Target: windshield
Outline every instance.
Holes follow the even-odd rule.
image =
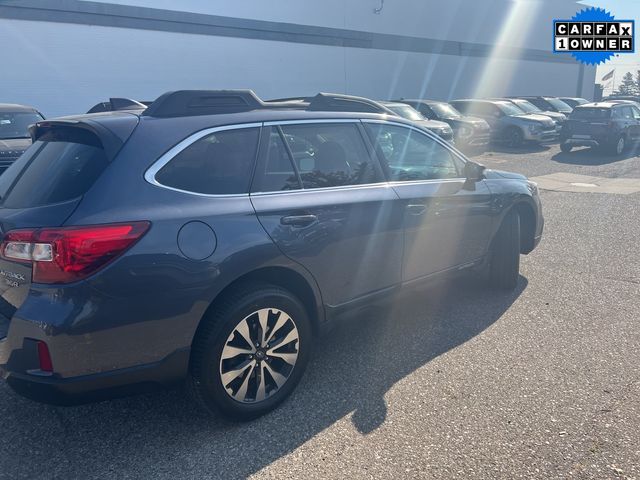
[[[556,98],[545,98],[545,100],[549,103],[555,108],[560,111],[563,111],[570,112],[572,109],[569,105],[562,101]]]
[[[425,118],[423,115],[412,107],[407,105],[406,106],[394,105],[393,106],[387,105],[387,107],[400,116],[400,117],[415,121],[424,120]]]
[[[29,138],[30,136],[28,129],[29,125],[37,122],[43,119],[40,115],[34,112],[0,112],[0,140],[19,138]]]
[[[525,112],[528,113],[532,113],[541,112],[542,110],[536,106],[529,102],[525,100],[515,100],[514,102],[517,106],[519,108]]]
[[[434,112],[441,118],[459,118],[463,115],[451,105],[444,103],[437,103],[429,105]]]
[[[497,102],[496,104],[501,111],[507,115],[521,115],[525,112],[514,104],[506,102]]]

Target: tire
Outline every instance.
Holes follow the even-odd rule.
[[[198,404],[208,411],[235,420],[252,420],[274,409],[290,395],[303,375],[310,356],[312,343],[312,327],[307,311],[299,300],[291,293],[279,287],[266,284],[248,284],[217,304],[199,328],[193,343],[188,381],[188,389]],[[267,341],[263,342],[264,337],[261,327],[264,323]],[[245,338],[252,340],[250,349]],[[274,348],[273,341],[279,342]],[[262,344],[256,348],[256,342]]]
[[[572,145],[568,143],[561,143],[560,146],[560,150],[564,153],[570,153],[572,150]]]
[[[622,154],[626,148],[626,139],[624,135],[622,135],[617,138],[615,142],[612,143],[611,148],[611,153],[614,155],[618,156]]]
[[[513,290],[517,285],[519,274],[520,250],[520,218],[518,212],[512,209],[506,215],[493,241],[490,254],[489,275],[490,284],[493,288],[501,290]]]
[[[513,147],[519,147],[523,145],[524,141],[524,137],[523,133],[521,129],[517,127],[509,127],[505,132],[505,140],[508,146]]]

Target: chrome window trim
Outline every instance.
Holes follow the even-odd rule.
[[[392,121],[372,119],[363,119],[361,123],[386,124],[406,128],[417,131],[419,133],[433,139],[453,155],[454,155],[464,163],[468,161],[466,158],[453,147],[445,142],[441,137],[430,131],[425,129],[419,128],[413,125]],[[440,182],[444,180],[466,180],[466,177],[453,177],[446,179],[440,179],[418,180],[408,181],[404,182],[395,180],[388,181],[393,184],[421,183],[428,182]]]
[[[145,180],[152,185],[165,189],[202,197],[212,197],[216,198],[223,197],[248,197],[249,193],[227,194],[208,194],[180,189],[162,184],[156,180],[156,174],[177,155],[197,141],[209,135],[217,132],[240,129],[251,128],[259,128],[263,125],[262,121],[253,123],[237,124],[208,128],[197,132],[189,136],[174,146],[166,152],[147,169],[144,175]]]
[[[281,120],[264,122],[257,122],[227,125],[203,129],[187,137],[171,148],[160,157],[145,171],[144,178],[150,184],[157,187],[182,193],[207,198],[226,198],[273,195],[283,195],[352,189],[398,186],[410,184],[435,183],[446,181],[455,181],[466,180],[465,177],[457,177],[446,179],[439,179],[404,181],[390,181],[384,180],[380,182],[357,185],[347,185],[309,189],[302,188],[297,190],[241,193],[237,194],[208,194],[190,191],[164,185],[157,181],[155,177],[158,172],[176,156],[192,144],[208,135],[218,132],[238,129],[253,128],[259,128],[269,126],[305,124],[350,123],[354,124],[361,123],[386,124],[410,129],[435,140],[462,161],[466,163],[466,159],[434,133],[412,125],[391,120],[379,119],[343,118],[323,118],[318,119]]]
[[[250,197],[277,195],[286,195],[306,193],[309,194],[323,192],[330,192],[334,191],[358,189],[373,188],[388,188],[392,185],[386,181],[381,182],[355,185],[344,185],[329,187],[310,188],[306,189],[287,190],[260,192],[254,192],[250,193]]]
[[[360,123],[361,119],[359,118],[347,118],[329,119],[323,118],[321,119],[311,119],[289,120],[272,121],[264,122],[263,126],[291,125],[296,124],[314,124],[321,123],[319,124],[330,123]]]

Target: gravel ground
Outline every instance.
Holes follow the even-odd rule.
[[[542,191],[546,220],[545,235],[539,248],[523,259],[519,287],[511,294],[494,294],[474,279],[433,288],[414,300],[340,328],[320,342],[306,376],[290,400],[273,413],[249,424],[231,424],[201,415],[179,390],[66,409],[36,404],[22,398],[0,384],[0,478],[324,478],[505,478],[640,479],[640,262],[640,194],[620,195]],[[475,158],[488,166],[538,176],[560,171],[606,177],[640,178],[640,161],[633,151],[619,160],[586,151],[561,154],[557,146],[491,152]]]

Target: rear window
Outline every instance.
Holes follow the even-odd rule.
[[[198,140],[180,152],[155,174],[155,180],[165,186],[189,192],[205,194],[236,194],[247,193],[252,174],[257,151],[259,132],[259,128],[241,128],[243,129],[223,130],[206,136]]]
[[[576,107],[570,115],[570,119],[589,120],[597,120],[608,119],[611,113],[611,109],[607,108],[583,107]]]
[[[58,128],[45,133],[0,177],[0,201],[5,208],[26,208],[53,204],[75,199],[86,193],[107,166],[108,161],[101,144],[95,135],[87,131],[74,128]]]

